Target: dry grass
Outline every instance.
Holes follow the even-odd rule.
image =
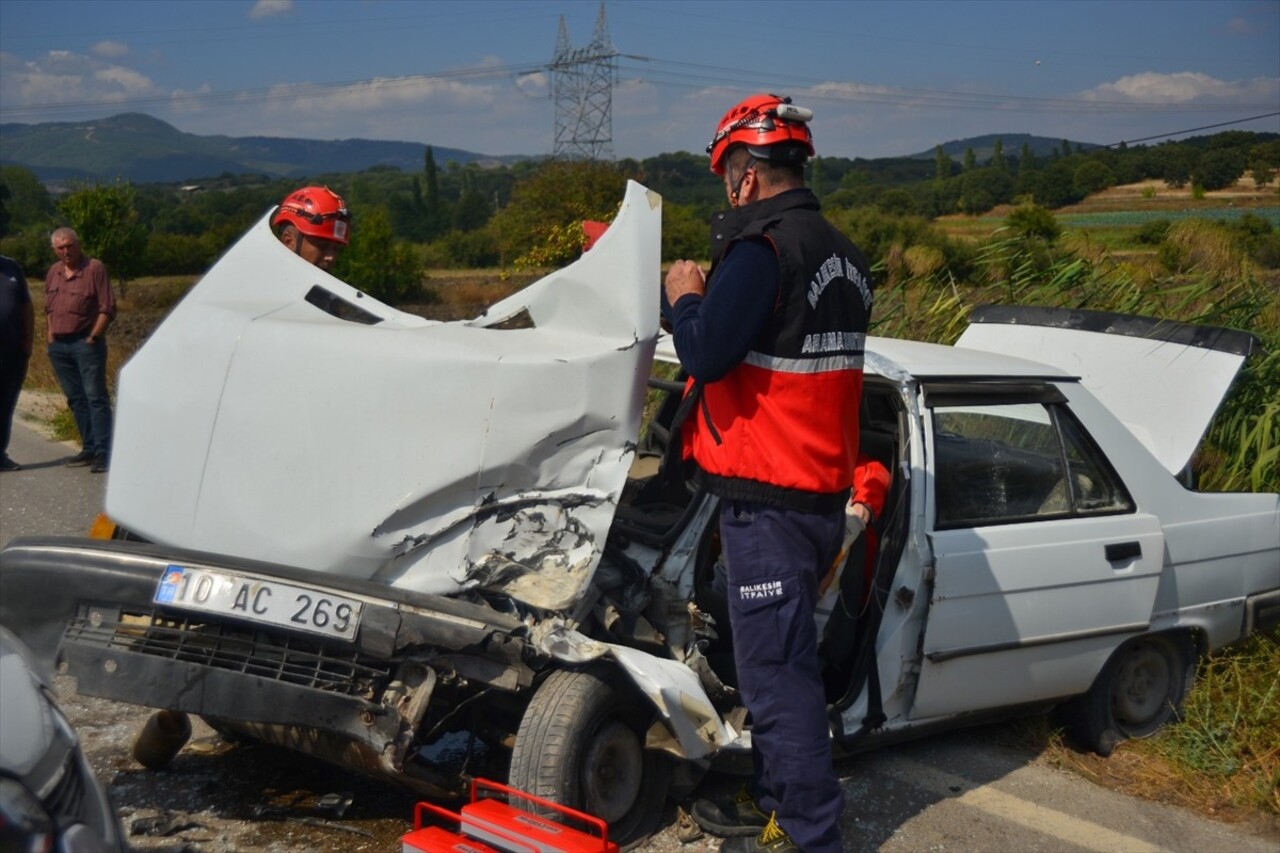
[[[1179,188],[1167,187],[1162,180],[1154,179],[1113,187],[1089,196],[1077,204],[1061,208],[1055,212],[1060,215],[1118,211],[1212,209],[1226,206],[1248,208],[1261,207],[1275,207],[1280,201],[1280,192],[1276,178],[1260,188],[1256,187],[1251,177],[1245,176],[1230,187],[1205,193],[1198,199],[1190,185]]]
[[[1261,188],[1255,186],[1252,178],[1246,176],[1229,188],[1204,193],[1202,198],[1196,198],[1191,187],[1169,188],[1161,180],[1150,180],[1114,187],[1091,195],[1076,204],[1054,209],[1054,213],[1064,225],[1069,227],[1069,219],[1062,218],[1078,214],[1088,214],[1204,210],[1275,208],[1280,205],[1280,184],[1276,178]],[[985,240],[1000,227],[1013,209],[1011,205],[1001,205],[982,215],[953,214],[937,218],[934,223],[939,230],[951,237],[974,241]]]

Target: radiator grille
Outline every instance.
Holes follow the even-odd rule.
[[[276,632],[246,629],[180,616],[151,611],[123,616],[119,621],[103,618],[100,612],[74,617],[63,634],[66,642],[97,648],[114,649],[233,671],[341,694],[372,699],[380,687],[389,681],[390,663],[361,660],[356,649],[337,649]]]

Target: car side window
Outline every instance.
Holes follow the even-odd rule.
[[[957,528],[1131,511],[1132,503],[1119,480],[1095,444],[1063,404],[1030,402],[1009,404],[938,406],[933,409],[936,467],[935,488],[937,511],[936,526],[941,529]]]

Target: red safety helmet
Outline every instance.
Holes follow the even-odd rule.
[[[733,144],[744,144],[755,158],[763,160],[791,160],[795,163],[804,156],[815,156],[815,151],[808,123],[812,118],[812,111],[791,104],[791,98],[768,94],[756,94],[747,98],[729,110],[721,120],[713,137],[706,150],[711,156],[710,170],[718,175],[724,174],[726,153]],[[780,158],[776,154],[785,150],[788,156]],[[774,147],[783,143],[793,143],[780,149]]]
[[[293,225],[304,235],[348,245],[350,215],[343,199],[326,186],[308,186],[290,193],[282,202],[272,221],[273,227],[286,223]]]

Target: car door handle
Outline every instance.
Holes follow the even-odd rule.
[[[1140,558],[1142,555],[1141,545],[1137,540],[1128,542],[1107,544],[1105,547],[1105,557],[1108,562],[1118,562],[1132,558]]]

